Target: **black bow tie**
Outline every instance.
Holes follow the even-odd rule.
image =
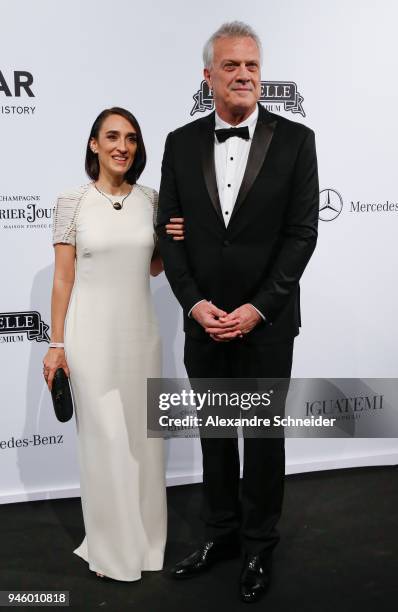
[[[217,139],[219,143],[225,142],[229,138],[235,136],[248,140],[250,139],[249,129],[246,125],[246,127],[233,128],[221,129],[216,129],[215,132]]]

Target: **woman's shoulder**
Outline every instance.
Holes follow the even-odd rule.
[[[57,204],[60,205],[65,204],[69,206],[77,205],[86,193],[90,187],[92,183],[88,183],[71,189],[66,190],[59,194],[57,200]]]
[[[58,196],[54,211],[53,230],[53,244],[64,243],[75,245],[76,241],[76,222],[84,195],[86,194],[92,183],[64,191]]]
[[[139,190],[141,192],[148,198],[149,198],[152,204],[153,204],[157,201],[158,195],[157,191],[154,189],[150,187],[137,183],[135,185]]]

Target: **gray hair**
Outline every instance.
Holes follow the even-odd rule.
[[[261,61],[262,55],[262,47],[261,42],[257,34],[251,26],[239,21],[232,21],[234,22],[225,23],[220,26],[216,32],[215,31],[205,44],[203,50],[203,60],[205,68],[210,68],[213,62],[214,48],[214,43],[217,39],[225,37],[230,38],[249,37],[253,39],[258,47]]]

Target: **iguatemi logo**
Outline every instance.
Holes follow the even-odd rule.
[[[4,71],[0,70],[0,114],[7,115],[34,115],[37,106],[22,104],[20,98],[34,98],[35,96],[33,85],[34,79],[32,73],[28,71]],[[12,104],[2,105],[3,101],[11,102],[10,98],[17,98],[18,104]]]
[[[272,112],[277,111],[284,110],[295,114],[299,113],[304,117],[306,116],[302,104],[304,97],[298,92],[297,83],[288,81],[261,81],[261,93],[259,101],[264,105],[266,109]],[[205,112],[214,108],[214,101],[212,93],[206,81],[203,80],[199,89],[193,96],[195,103],[190,113],[191,116],[198,112]]]
[[[29,341],[44,342],[51,342],[48,334],[49,326],[41,318],[40,312],[35,311],[26,311],[22,312],[16,312],[0,313],[0,343],[23,342],[25,333]]]
[[[306,402],[305,416],[332,416],[339,420],[359,419],[363,415],[370,412],[374,413],[384,408],[384,394],[378,395],[365,395],[350,397],[338,397],[340,398],[314,400]]]

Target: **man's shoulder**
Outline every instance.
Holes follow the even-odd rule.
[[[287,118],[281,115],[268,111],[263,107],[261,107],[260,116],[268,123],[277,122],[278,128],[282,128],[284,132],[292,137],[305,138],[308,134],[313,133],[312,129],[304,124]],[[214,112],[210,114],[180,126],[170,132],[170,136],[177,141],[196,137],[199,133],[203,126],[209,128],[214,124]]]
[[[211,115],[207,115],[178,127],[170,132],[173,138],[180,138],[189,137],[198,134],[202,126],[209,125],[211,124],[213,112]]]
[[[309,127],[300,122],[289,119],[281,115],[267,111],[265,111],[270,121],[276,121],[278,126],[291,135],[295,135],[299,136],[304,137],[313,132],[313,130]]]

